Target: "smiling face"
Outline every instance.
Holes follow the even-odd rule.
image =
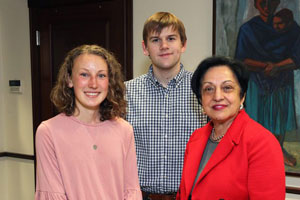
[[[202,105],[204,110],[214,123],[223,123],[232,122],[238,113],[240,106],[244,101],[244,96],[241,100],[240,93],[241,89],[238,81],[236,77],[229,67],[224,65],[220,66],[210,67],[205,74],[201,83]]]
[[[144,53],[144,55],[149,56],[152,62],[154,68],[156,68],[162,70],[177,68],[179,69],[180,67],[180,60],[181,54],[185,51],[186,47],[186,42],[183,46],[179,34],[177,30],[174,30],[172,26],[168,26],[168,27],[163,28],[159,34],[155,32],[151,32],[148,36],[147,41],[147,47],[144,41],[142,44]]]
[[[81,113],[90,110],[94,111],[98,111],[100,105],[105,99],[107,97],[109,85],[108,68],[107,64],[103,58],[99,56],[91,54],[83,54],[74,59],[74,64],[72,70],[72,74],[68,86],[74,89],[75,97],[75,105],[77,110]]]

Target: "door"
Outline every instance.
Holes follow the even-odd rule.
[[[107,0],[98,2],[82,3],[78,0],[72,3],[61,3],[64,1],[58,1],[57,6],[53,5],[55,1],[51,0],[51,4],[35,5],[29,5],[31,38],[32,83],[33,101],[33,113],[34,133],[37,127],[42,121],[52,117],[56,114],[54,107],[49,98],[50,92],[56,81],[56,77],[60,66],[67,52],[78,45],[87,44],[97,44],[113,52],[123,67],[124,78],[128,80],[132,78],[132,0]]]

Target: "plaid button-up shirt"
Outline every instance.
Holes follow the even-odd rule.
[[[157,193],[167,193],[176,192],[179,187],[183,165],[184,155],[186,144],[190,136],[194,130],[203,126],[207,123],[207,117],[201,113],[200,106],[197,101],[196,96],[192,93],[191,86],[191,81],[192,73],[185,70],[181,64],[181,69],[177,76],[171,80],[166,88],[161,85],[154,76],[152,67],[151,65],[148,73],[129,81],[125,83],[127,88],[126,97],[128,103],[127,120],[133,125],[136,145],[139,178],[141,187],[143,191]]]

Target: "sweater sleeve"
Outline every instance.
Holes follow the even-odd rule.
[[[38,128],[36,134],[36,149],[37,169],[36,180],[37,184],[36,187],[35,200],[66,200],[68,199],[66,195],[57,159],[54,145],[51,137],[50,132],[45,123],[42,123]]]
[[[142,196],[139,184],[138,174],[137,169],[137,164],[135,147],[135,143],[132,128],[131,128],[129,141],[127,153],[125,161],[125,188],[124,194],[125,194],[124,200],[141,200]]]
[[[267,200],[285,200],[285,174],[283,156],[281,148],[277,140],[270,132],[264,132],[260,134],[264,137],[255,137],[254,141],[250,145],[248,154],[249,158],[248,185],[250,199],[254,200],[258,200],[262,199]]]

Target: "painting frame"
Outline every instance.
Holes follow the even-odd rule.
[[[230,51],[233,52],[235,50],[232,50],[232,46],[227,46],[226,48],[222,48],[223,43],[217,41],[217,37],[218,39],[219,37],[217,29],[220,25],[218,20],[220,17],[229,17],[223,15],[228,15],[232,14],[231,12],[227,13],[225,12],[221,12],[217,13],[218,10],[220,10],[218,6],[228,3],[228,1],[217,0],[213,0],[213,24],[212,28],[213,28],[212,32],[213,36],[212,47],[212,54],[215,55],[220,55],[232,57],[232,53],[230,55]],[[300,194],[300,185],[296,184],[297,185],[288,182],[290,181],[287,181],[286,187],[286,191],[287,193]],[[286,170],[286,176],[288,180],[290,176],[291,177],[297,180],[297,183],[299,178],[299,184],[300,182],[300,169],[299,172],[291,172]],[[238,29],[241,25],[243,23],[239,23],[241,24],[237,25],[236,26],[235,33],[233,30],[233,36],[234,34],[236,38],[238,34]],[[254,1],[255,0],[249,0],[249,2],[252,2],[252,6]],[[219,50],[221,49],[225,49],[229,49],[227,53],[226,50]],[[298,14],[300,17],[300,12]],[[247,4],[250,5],[250,3]],[[297,161],[300,162],[300,160]]]

